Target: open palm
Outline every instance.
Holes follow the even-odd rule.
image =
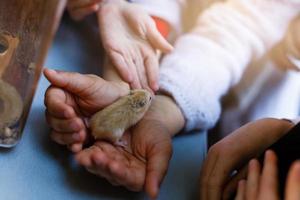
[[[144,188],[150,197],[155,198],[158,193],[160,184],[166,173],[170,159],[172,154],[171,137],[166,128],[157,121],[144,119],[137,126],[133,127],[129,134],[125,134],[124,140],[128,142],[128,146],[126,148],[114,146],[106,142],[99,141],[95,142],[92,146],[79,152],[76,156],[77,161],[92,173],[108,180],[111,184],[123,186],[132,191],[140,191]]]

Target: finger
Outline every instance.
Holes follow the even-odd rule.
[[[292,166],[289,171],[286,184],[285,193],[285,200],[300,200],[300,161],[296,161]]]
[[[138,192],[142,190],[143,188],[143,184],[138,184],[137,180],[140,178],[136,178],[137,173],[130,173],[130,170],[122,163],[114,161],[111,161],[108,165],[109,174],[110,174],[112,181],[116,182],[115,183],[115,184],[124,186],[126,188],[131,191]]]
[[[92,146],[86,149],[78,155],[77,159],[79,163],[86,167],[89,171],[108,180],[113,183],[116,183],[109,171],[108,166],[111,160],[112,159],[108,156],[111,156],[117,152],[115,151],[111,151],[114,150],[110,147],[111,145],[110,144],[106,145],[105,144],[104,142],[97,142]],[[86,157],[89,157],[89,160],[86,159]]]
[[[239,180],[237,194],[235,198],[235,200],[244,200],[245,198],[246,182],[245,180],[241,180],[240,182]]]
[[[222,153],[225,152],[229,153],[226,149],[220,148],[216,148],[213,146],[210,150],[208,154],[207,160],[207,164],[201,173],[202,178],[200,183],[202,188],[201,191],[201,195],[202,199],[220,199],[222,195],[223,187],[232,169],[232,167],[228,168],[230,167],[226,166],[231,164],[230,160],[224,161]],[[229,158],[227,154],[225,156]],[[220,166],[220,163],[222,163],[222,166]],[[225,147],[227,146],[225,143]]]
[[[216,164],[218,160],[219,155],[218,151],[216,151],[212,148],[209,149],[208,154],[201,169],[200,176],[200,199],[203,200],[207,199],[207,187],[209,183],[209,176],[212,172],[212,171],[215,167]]]
[[[151,149],[153,150],[149,152],[147,164],[146,174],[146,178],[145,189],[148,194],[152,199],[156,199],[159,192],[160,185],[162,181],[166,174],[168,167],[170,159],[171,159],[172,151],[171,147],[169,148],[159,148],[165,146],[163,145],[159,144],[155,147]]]
[[[145,55],[144,64],[146,69],[146,73],[148,78],[148,83],[153,91],[155,91],[159,90],[158,77],[159,79],[159,66],[158,57],[153,53],[147,54],[149,55]]]
[[[69,12],[73,20],[78,21],[79,21],[83,19],[87,16],[94,13],[98,10],[99,10],[99,4],[91,4],[93,5],[89,5],[85,7],[70,9]]]
[[[92,156],[91,156],[93,152],[91,149],[91,147],[87,148],[81,151],[75,155],[75,159],[79,165],[81,165],[86,168],[89,168],[93,166],[93,163]]]
[[[77,143],[74,143],[68,146],[69,150],[74,153],[77,153],[81,151],[83,147],[83,143],[81,142]]]
[[[230,183],[227,183],[223,193],[223,198],[224,200],[228,200],[231,199],[231,198],[236,191],[238,186],[239,181],[243,179],[246,179],[247,177],[248,166],[245,166],[241,168],[236,175],[233,176],[229,182]]]
[[[49,69],[45,69],[44,72],[45,77],[54,85],[58,87],[66,89],[66,90],[79,96],[86,96],[90,95],[89,91],[85,89],[94,87],[97,82],[97,85],[102,85],[106,84],[105,80],[101,79],[101,78],[94,75],[85,75],[73,72],[66,72]]]
[[[108,156],[105,155],[103,151],[97,150],[92,153],[91,157],[93,164],[93,166],[91,170],[95,171],[93,172],[104,178],[108,179],[110,176],[108,172],[108,167],[109,160]]]
[[[132,82],[130,84],[133,90],[134,89],[141,89],[141,83],[140,83],[138,74],[137,69],[134,63],[128,55],[125,60],[126,60],[127,66],[129,66],[129,69],[131,73],[132,77]]]
[[[57,143],[63,145],[69,145],[74,143],[78,143],[83,141],[84,135],[82,132],[76,133],[66,133],[54,131],[52,131],[50,135],[51,139]]]
[[[265,153],[265,157],[264,164],[260,181],[260,187],[259,189],[260,193],[258,199],[278,199],[278,193],[277,189],[278,187],[277,162],[277,158],[274,152],[269,150]]]
[[[145,68],[144,63],[142,59],[142,56],[139,52],[137,58],[134,59],[134,63],[136,68],[139,80],[140,83],[142,88],[152,92],[152,91],[149,86],[148,84]],[[136,52],[135,54],[137,54]]]
[[[61,119],[53,117],[46,111],[46,119],[51,128],[59,132],[78,132],[84,128],[85,126],[83,120],[79,118],[63,119]]]
[[[126,180],[130,180],[134,178],[135,177],[127,177],[123,175],[127,174],[128,169],[124,166],[124,162],[116,162],[111,156],[111,158],[105,155],[105,152],[99,149],[96,151],[94,151],[91,157],[94,164],[93,166],[89,168],[89,171],[102,177],[109,181],[112,185],[117,186],[123,185],[124,186],[130,190],[134,191],[132,187],[128,184]],[[119,153],[116,151],[109,151],[113,149],[107,150],[112,154]]]
[[[111,161],[108,165],[109,173],[116,183],[123,186],[127,188],[128,190],[137,192],[142,190],[144,185],[145,175],[144,171],[142,171],[135,166],[134,164],[130,163],[126,160],[126,161],[116,159]],[[133,161],[136,162],[141,162],[139,161]]]
[[[173,50],[173,46],[161,35],[156,26],[154,21],[152,19],[152,23],[147,24],[147,27],[146,36],[149,41],[153,47],[154,48],[160,50],[165,53],[168,53],[172,51]]]
[[[251,160],[249,164],[248,171],[246,187],[246,199],[249,200],[256,200],[258,195],[259,189],[260,170],[260,165],[258,161],[259,160],[254,159],[252,160]]]
[[[109,52],[108,54],[110,58],[110,59],[113,64],[117,69],[122,79],[128,83],[132,82],[133,81],[133,77],[132,75],[129,67],[124,59],[123,55],[115,51],[107,51]]]
[[[57,118],[66,119],[72,118],[76,116],[76,114],[73,108],[67,104],[67,97],[65,92],[61,89],[52,86],[48,88],[45,94],[45,96],[44,103],[47,108],[47,111],[53,116]]]

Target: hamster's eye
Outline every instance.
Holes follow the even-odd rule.
[[[142,108],[143,107],[144,107],[146,103],[143,101],[142,101],[138,103],[138,107]]]

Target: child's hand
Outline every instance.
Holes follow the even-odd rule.
[[[88,15],[95,13],[99,8],[99,3],[103,0],[68,0],[67,8],[72,19],[77,20],[81,20]]]
[[[155,23],[151,17],[139,6],[122,0],[108,0],[102,3],[98,12],[99,26],[104,47],[122,79],[128,83],[130,83],[132,88],[138,88],[151,89],[155,91],[159,89],[158,81],[159,67],[158,56],[156,50],[161,50],[162,52],[167,53],[171,51],[172,47],[157,30]]]
[[[250,161],[248,168],[248,172],[246,180],[241,180],[238,185],[237,194],[235,198],[237,200],[245,200],[243,199],[252,200],[262,200],[269,199],[276,200],[280,199],[279,195],[278,186],[278,174],[277,159],[276,154],[272,151],[268,151],[266,152],[262,171],[259,162],[255,159]],[[300,195],[300,164],[298,160],[291,167],[286,181],[285,196],[284,200],[299,200]]]
[[[234,191],[237,185],[238,181],[244,178],[246,174],[246,167],[249,160],[258,156],[283,136],[294,125],[291,123],[283,120],[271,119],[263,119],[248,124],[238,129],[224,139],[212,146],[209,151],[201,171],[200,188],[201,199],[228,199]],[[238,173],[234,176],[231,175],[237,170]]]
[[[150,197],[153,199],[158,195],[160,185],[167,171],[172,152],[171,140],[172,136],[178,132],[184,126],[184,121],[179,109],[174,106],[169,99],[159,96],[155,100],[145,117],[134,127],[126,135],[124,139],[128,144],[127,149],[117,147],[105,142],[96,142],[92,147],[85,149],[77,154],[76,157],[77,161],[89,171],[94,174],[107,179],[111,184],[116,185],[123,186],[132,191],[140,191],[144,188]]]
[[[51,138],[56,142],[63,145],[68,145],[73,152],[81,151],[83,143],[88,139],[87,128],[85,125],[85,118],[89,117],[96,112],[115,101],[120,97],[129,94],[129,88],[120,84],[108,82],[95,75],[82,75],[77,73],[61,72],[45,69],[44,73],[47,78],[52,84],[48,89],[45,95],[46,115],[48,123],[52,129]]]

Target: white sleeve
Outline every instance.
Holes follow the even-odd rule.
[[[276,63],[277,67],[285,69],[292,69],[298,71],[300,71],[300,37],[299,39],[300,31],[300,15],[298,15],[298,16],[290,25],[290,27],[286,34],[284,39],[282,40],[280,44],[276,45],[276,47],[270,52],[274,63]]]
[[[183,9],[185,2],[186,4],[186,0],[131,0],[131,2],[139,4],[141,4],[146,11],[151,15],[159,17],[167,21],[172,27],[176,32],[180,32],[182,13],[182,7]]]
[[[300,117],[296,117],[298,118],[291,120],[293,124],[294,123],[296,126],[299,122],[300,124]]]
[[[216,3],[199,16],[198,23],[192,32],[180,37],[176,43],[174,51],[163,59],[161,66],[160,81],[160,87],[171,94],[181,109],[186,119],[186,130],[199,129],[207,129],[214,126],[219,117],[221,111],[220,100],[223,95],[228,91],[228,89],[239,81],[246,67],[253,59],[261,57],[264,54],[277,42],[282,38],[290,22],[300,10],[300,1],[294,0],[229,0],[226,2]]]

